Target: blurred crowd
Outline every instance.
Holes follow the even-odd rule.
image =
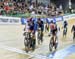
[[[18,14],[22,14],[31,13],[29,14],[33,15],[37,14],[44,15],[51,17],[58,16],[63,14],[63,12],[62,8],[57,8],[55,5],[55,4],[50,3],[50,5],[46,5],[42,3],[37,3],[37,4],[34,2],[30,3],[28,2],[24,3],[26,2],[18,2],[12,1],[8,2],[10,1],[6,1],[4,2],[0,2],[0,15],[2,15],[7,14],[5,15],[9,14],[14,15]]]

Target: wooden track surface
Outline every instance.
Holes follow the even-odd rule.
[[[21,54],[7,50],[8,49],[4,49],[6,48],[1,46],[4,45],[10,47],[16,48],[22,50],[24,50],[24,42],[23,44],[24,39],[23,34],[23,30],[24,26],[20,25],[0,25],[0,46],[1,44],[0,49],[0,59],[26,59],[30,56],[22,54]],[[68,23],[68,33],[66,38],[63,38],[62,33],[63,32],[62,29],[63,31],[62,26],[63,23],[62,22],[58,22],[58,26],[61,28],[59,38],[59,46],[58,50],[65,48],[67,46],[71,45],[73,43],[71,29],[73,24],[75,24],[75,19],[71,19],[73,20],[69,20]],[[40,47],[41,48],[32,53],[33,54],[42,54],[46,55],[49,51],[47,51],[48,49],[48,46],[50,38],[47,36],[49,34],[45,33],[44,42],[41,47],[40,45]],[[66,56],[66,58],[64,59],[75,59],[75,54],[71,54],[73,55]],[[46,48],[47,50],[43,49]]]

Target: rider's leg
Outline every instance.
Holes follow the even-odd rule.
[[[29,32],[29,44],[31,49],[32,47],[32,35],[31,34],[33,33]]]
[[[43,41],[43,31],[41,31],[41,44]]]
[[[63,30],[63,38],[65,35],[65,30]]]
[[[73,41],[75,38],[75,31],[73,34]]]
[[[58,43],[58,39],[56,35],[55,42],[55,51],[57,49]]]
[[[48,36],[51,36],[52,32],[52,30],[49,30],[49,32]]]
[[[67,30],[68,30],[66,26],[66,32],[65,36],[67,36]]]
[[[65,28],[63,31],[63,37],[66,37],[67,31]]]
[[[57,47],[57,43],[58,45],[57,40],[57,31],[54,31],[54,36],[53,34],[54,38],[54,45],[53,45],[56,51]]]
[[[50,41],[49,48],[50,51],[52,51],[53,47],[53,36]]]
[[[36,30],[35,34],[36,42],[36,47],[38,44],[38,32]]]
[[[37,34],[38,40],[37,38],[38,42],[38,46],[40,44],[39,35],[40,35],[38,30],[38,36]]]
[[[35,37],[33,35],[32,42],[32,50],[34,50],[35,49],[36,41]]]

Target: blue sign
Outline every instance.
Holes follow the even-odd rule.
[[[40,19],[44,22],[50,23],[53,19],[54,24],[55,23],[59,21],[63,21],[63,17],[61,16],[54,18],[42,18]],[[21,22],[22,24],[26,24],[27,22],[26,18],[21,18]],[[33,21],[37,22],[38,18],[32,18]]]
[[[25,18],[21,18],[21,24],[23,25],[27,23],[27,20]]]
[[[53,20],[55,19],[51,18],[48,18],[45,20],[49,23]]]
[[[61,16],[55,18],[56,22],[63,21],[63,17]]]

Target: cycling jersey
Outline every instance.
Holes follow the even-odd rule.
[[[41,28],[41,31],[45,30],[44,29],[44,25],[43,21],[39,21],[41,22],[37,22],[38,28]]]
[[[51,23],[50,26],[51,31],[52,35],[56,35],[57,30],[57,26],[53,23]]]
[[[31,31],[34,31],[34,24],[32,23],[29,27],[30,32]]]
[[[51,23],[50,25],[50,29],[53,30],[55,29],[55,24]]]

